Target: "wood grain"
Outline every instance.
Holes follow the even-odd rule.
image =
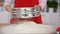
[[[0,24],[0,27],[8,26],[10,24]]]

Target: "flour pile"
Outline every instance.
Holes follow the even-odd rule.
[[[4,34],[12,34],[15,33],[13,34],[22,33],[54,33],[55,32],[55,28],[53,26],[49,25],[36,24],[36,23],[29,21],[31,22],[25,22],[20,24],[16,24],[3,27],[1,30]]]

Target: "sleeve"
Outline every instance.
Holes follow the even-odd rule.
[[[47,0],[39,0],[39,5],[41,6],[41,10],[42,9],[46,6]]]
[[[11,4],[13,0],[5,0],[4,5],[4,6],[8,5],[12,5]]]

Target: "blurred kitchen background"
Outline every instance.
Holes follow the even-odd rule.
[[[45,24],[51,25],[60,26],[60,0],[47,0],[47,4],[43,10],[41,12],[42,19],[42,23]],[[12,17],[10,17],[8,12],[4,10],[4,0],[0,0],[0,24],[7,24],[5,23],[9,24],[10,22],[10,18]]]

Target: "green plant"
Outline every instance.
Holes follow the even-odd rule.
[[[47,7],[52,8],[57,8],[58,7],[58,3],[54,0],[50,1],[47,1]]]

